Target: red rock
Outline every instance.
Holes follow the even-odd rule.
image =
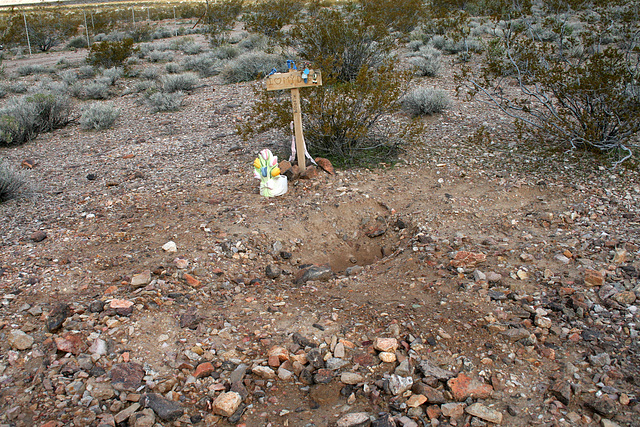
[[[118,299],[113,299],[112,301],[111,299],[109,306],[113,309],[126,309],[134,305],[135,304],[131,301]]]
[[[78,355],[84,351],[87,347],[84,338],[81,334],[68,333],[61,337],[57,337],[54,339],[56,346],[58,350],[67,353],[71,353],[75,355]]]
[[[461,373],[455,378],[450,379],[447,383],[455,400],[458,401],[464,401],[469,397],[481,399],[489,398],[493,390],[493,387],[478,380],[469,377],[463,373]]]
[[[283,161],[280,161],[278,166],[281,172],[281,174],[283,174],[292,168],[292,166],[290,162],[286,160],[281,160]]]
[[[589,269],[585,269],[585,273],[584,280],[585,285],[591,287],[598,287],[604,285],[604,275],[600,272],[595,270]]]
[[[205,362],[198,365],[195,371],[195,372],[194,376],[197,378],[201,378],[210,376],[215,370],[214,366],[209,362]]]
[[[476,253],[465,251],[458,251],[450,263],[454,268],[463,267],[468,268],[476,266],[477,264],[486,261],[486,255],[482,253]]]
[[[35,242],[40,242],[47,238],[47,233],[44,231],[40,231],[42,230],[32,233],[32,234],[30,237],[31,240]]]
[[[315,160],[319,167],[328,173],[332,175],[336,174],[334,168],[332,164],[328,159],[320,157],[317,157]]]
[[[142,365],[132,362],[131,362],[114,365],[109,374],[113,388],[119,391],[135,391],[140,386],[145,373]]]
[[[184,274],[184,279],[186,280],[187,284],[193,287],[200,287],[202,284],[202,282],[193,276],[187,273]]]
[[[369,353],[355,353],[353,356],[352,360],[354,364],[357,364],[361,366],[365,366],[366,367],[375,365],[378,363],[377,358],[373,355]]]
[[[440,406],[436,405],[431,405],[427,407],[426,412],[427,416],[431,419],[435,419],[439,418],[442,413]]]
[[[300,179],[308,179],[308,180],[317,178],[319,175],[318,169],[315,166],[311,165],[307,166],[304,172],[300,174]]]
[[[276,368],[280,366],[280,360],[277,355],[269,355],[268,358],[268,364],[270,367],[274,367]]]

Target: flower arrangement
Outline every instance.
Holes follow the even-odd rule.
[[[254,176],[260,180],[260,194],[265,197],[272,197],[284,194],[287,190],[287,178],[280,174],[280,170],[278,166],[278,160],[269,149],[263,149],[253,163],[254,169]]]

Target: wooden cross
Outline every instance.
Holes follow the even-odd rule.
[[[268,91],[291,89],[291,97],[294,123],[295,143],[297,154],[298,166],[301,173],[306,169],[305,162],[305,149],[300,102],[300,95],[299,88],[304,87],[322,86],[321,71],[310,70],[305,79],[302,70],[289,69],[288,73],[275,73],[267,77],[266,83]]]

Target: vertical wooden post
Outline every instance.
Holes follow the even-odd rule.
[[[87,47],[89,48],[91,47],[89,35],[88,30],[88,28],[86,16],[86,13],[83,9],[84,23],[86,36],[87,42]]]
[[[306,168],[305,161],[305,147],[303,138],[302,119],[300,101],[300,93],[299,88],[291,88],[291,95],[293,114],[294,130],[298,165],[300,172],[304,172]]]
[[[32,53],[30,41],[29,35],[27,22],[26,18],[26,14],[23,13],[24,22],[25,26],[26,36],[29,50],[29,54],[31,57]]]

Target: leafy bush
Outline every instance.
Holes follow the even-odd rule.
[[[133,39],[129,38],[120,41],[103,41],[98,43],[94,43],[91,47],[89,55],[87,59],[88,63],[95,66],[101,66],[105,68],[109,68],[123,65],[126,59],[136,51]]]
[[[161,92],[156,92],[150,93],[147,97],[147,103],[151,108],[153,112],[160,112],[177,111],[181,107],[184,97],[184,93],[179,91],[171,93]]]
[[[172,93],[180,91],[185,92],[191,91],[195,88],[199,81],[198,76],[194,73],[185,73],[181,74],[176,74],[163,76],[160,80],[161,85],[164,92]]]
[[[419,76],[436,77],[441,69],[441,55],[440,51],[430,46],[423,46],[418,52],[409,58],[409,63],[415,67],[416,73]]]
[[[300,57],[311,62],[313,66],[323,71],[323,81],[330,83],[337,81],[347,82],[356,79],[362,68],[375,68],[382,64],[388,57],[392,46],[392,41],[385,29],[369,25],[363,18],[356,13],[344,14],[335,10],[321,10],[315,18],[296,26],[292,31],[292,39],[295,43]]]
[[[496,38],[488,51],[480,74],[467,68],[461,76],[473,96],[479,92],[504,112],[514,118],[518,129],[532,140],[541,143],[552,141],[573,148],[584,148],[613,155],[614,164],[618,164],[631,157],[638,144],[635,138],[640,128],[640,54],[638,47],[640,25],[633,4],[594,3],[585,16],[569,8],[562,16],[545,18],[536,22],[535,17],[527,16],[507,24],[500,39]],[[584,30],[576,35],[569,23],[575,20],[586,22]],[[518,88],[519,92],[504,90],[506,86]],[[555,37],[546,36],[544,31],[554,31]],[[531,31],[534,24],[543,30]],[[609,40],[610,44],[604,45],[602,40]]]
[[[281,56],[273,54],[269,54],[262,52],[248,52],[229,62],[223,69],[221,73],[221,77],[225,83],[235,83],[248,81],[252,81],[265,76],[274,68],[282,67],[284,60]]]
[[[103,130],[111,127],[119,116],[120,114],[120,109],[116,108],[111,103],[101,103],[97,102],[91,104],[84,110],[80,119],[80,125],[82,129],[89,130]]]
[[[6,161],[2,160],[0,163],[0,203],[16,198],[21,194],[19,193],[27,187],[27,183],[25,175],[11,167]]]
[[[19,145],[34,139],[38,134],[66,126],[70,122],[71,104],[67,95],[47,93],[39,93],[12,99],[7,102],[6,106],[0,109],[0,145]]]
[[[86,38],[82,36],[78,36],[71,39],[66,45],[67,49],[79,49],[88,47]]]
[[[249,31],[263,34],[269,37],[277,37],[284,26],[293,23],[301,10],[303,9],[304,3],[299,0],[276,0],[267,2],[255,2],[245,13],[245,28]]]
[[[365,20],[370,25],[375,25],[393,29],[403,34],[408,34],[414,29],[425,16],[426,11],[423,0],[405,0],[401,1],[393,0],[358,0]]]
[[[451,102],[446,90],[427,87],[421,87],[408,92],[402,99],[402,106],[404,110],[412,116],[429,115],[439,113],[448,108]]]
[[[59,10],[41,8],[43,9],[36,9],[25,15],[27,24],[29,39],[32,46],[43,52],[47,51],[61,42],[76,34],[80,23],[77,15],[70,12],[63,12]],[[11,15],[9,27],[3,32],[1,40],[3,44],[12,45],[17,45],[24,44],[26,40],[24,36],[25,30],[24,18],[22,12]]]

